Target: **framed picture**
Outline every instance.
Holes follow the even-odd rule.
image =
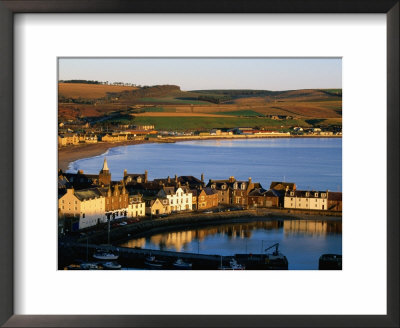
[[[2,145],[6,155],[1,158],[3,220],[1,220],[2,280],[1,322],[8,326],[164,326],[291,326],[310,325],[398,326],[398,189],[398,72],[398,1],[371,2],[361,8],[358,2],[340,4],[336,1],[303,4],[296,1],[264,3],[192,4],[190,9],[179,2],[101,2],[78,4],[61,1],[25,2],[4,0],[0,4],[2,25],[1,46],[2,78]],[[259,181],[255,161],[251,161],[253,179],[244,178],[229,165],[220,165],[227,176],[220,187],[221,177],[207,166],[207,153],[202,155],[204,172],[191,174],[180,168],[177,176],[160,161],[169,157],[161,152],[178,137],[215,140],[229,134],[239,139],[266,133],[301,134],[306,127],[310,134],[339,133],[338,124],[324,125],[319,121],[299,116],[299,102],[311,109],[310,102],[321,104],[332,122],[341,118],[343,86],[343,214],[343,271],[310,271],[306,260],[292,261],[299,271],[256,271],[224,272],[209,269],[224,268],[237,269],[254,266],[251,238],[243,238],[246,258],[221,252],[220,261],[214,261],[205,251],[210,245],[197,238],[183,241],[192,256],[174,255],[168,245],[169,236],[153,236],[152,243],[131,239],[119,249],[104,245],[94,256],[104,256],[118,250],[124,267],[123,246],[132,246],[140,269],[157,265],[179,269],[162,271],[70,271],[78,266],[95,264],[87,259],[102,242],[109,244],[116,231],[127,232],[141,216],[135,205],[149,207],[148,221],[169,219],[191,209],[174,202],[178,196],[192,195],[180,202],[193,207],[194,192],[198,193],[196,216],[219,216],[220,212],[261,211],[273,207],[273,199],[259,206],[259,198],[276,193],[278,205],[292,212],[300,211],[311,190],[321,213],[330,200],[326,190],[327,204],[323,204],[324,181],[300,182],[296,191],[282,176],[281,199],[272,181]],[[81,145],[109,142],[107,138],[127,138],[126,143],[140,143],[142,136],[158,142],[141,146],[162,145],[158,150],[144,149],[140,157],[147,166],[140,167],[140,174],[132,174],[131,167],[138,168],[139,162],[127,156],[127,161],[136,163],[124,171],[114,163],[123,161],[123,155],[92,158],[102,153],[80,154],[75,147],[72,155],[64,156],[76,138]],[[271,87],[250,83],[258,79],[267,84],[269,71],[261,70],[271,62],[279,73],[272,79],[277,86],[289,69],[311,82],[303,87],[283,85],[278,93],[270,91]],[[163,126],[164,118],[178,112],[190,116],[196,112],[197,120],[223,115],[226,121],[235,120],[236,128],[217,125],[218,119],[198,128],[189,128],[190,120],[175,119]],[[86,206],[88,201],[102,207],[100,221],[91,208],[71,214],[65,206]],[[74,94],[89,86],[93,89],[106,88],[105,94],[89,97]],[[73,258],[59,251],[75,242],[80,248]],[[159,185],[156,194],[138,188],[144,181]],[[382,15],[310,15],[306,13],[373,13]],[[279,256],[278,246],[262,242],[260,255],[269,248]],[[222,204],[224,182],[231,192],[228,204]],[[59,179],[57,215],[54,210],[56,175]],[[136,78],[119,79],[118,70],[129,74],[129,66]],[[103,269],[120,263],[100,260],[95,263]],[[322,253],[341,253],[342,241],[340,219],[340,249],[328,248]],[[152,69],[156,78],[150,81],[140,77],[140,68],[148,78]],[[254,116],[262,123],[243,128]],[[371,180],[376,191],[373,201],[365,196],[371,192]],[[82,178],[90,177],[90,186],[78,186]],[[102,235],[101,242],[93,243],[92,233]],[[165,208],[178,213],[164,219]],[[101,15],[81,15],[85,13],[108,13],[106,22]],[[206,13],[238,13],[234,15],[211,16]],[[171,15],[167,13],[205,13],[201,15]],[[217,75],[212,80],[207,73],[210,66]],[[183,265],[207,271],[182,270]],[[212,205],[212,193],[218,196],[218,204]],[[303,89],[301,100],[296,93],[292,89]],[[295,208],[289,208],[291,197],[296,199]],[[361,137],[357,132],[361,126],[367,130]],[[258,92],[254,98],[245,93],[249,90]],[[291,234],[300,227],[285,227]],[[259,228],[246,226],[240,233]],[[95,75],[101,71],[110,71],[111,75]],[[323,154],[319,152],[314,161],[323,160]],[[336,69],[325,65],[329,62],[336,63]],[[88,191],[98,193],[96,197],[87,196]],[[286,117],[290,109],[297,117]],[[210,200],[201,203],[200,194]],[[175,84],[182,89],[169,91]],[[372,257],[373,266],[364,264]],[[184,193],[167,197],[173,191]],[[157,155],[146,159],[150,151]],[[113,292],[119,301],[111,301]],[[174,239],[171,248],[179,247]],[[281,13],[298,13],[289,17]],[[121,206],[125,194],[127,205]],[[60,184],[66,186],[60,195]],[[227,227],[227,234],[236,227]],[[261,230],[276,229],[262,226]],[[328,76],[328,84],[321,83]]]

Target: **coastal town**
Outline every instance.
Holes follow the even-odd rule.
[[[341,269],[342,194],[341,189],[342,88],[340,74],[328,83],[321,83],[325,75],[318,71],[317,83],[292,83],[295,79],[310,74],[310,69],[298,75],[287,70],[287,60],[255,59],[236,60],[220,59],[162,59],[142,60],[128,58],[124,59],[102,59],[95,75],[85,69],[96,62],[90,60],[59,60],[58,106],[58,268],[70,270],[143,270],[238,270]],[[278,86],[276,75],[270,73],[278,67],[285,76],[288,71],[291,78]],[[341,61],[331,59],[323,61],[339,74]],[[295,59],[295,66],[302,69],[311,62]]]
[[[188,139],[229,138],[240,138],[275,137],[293,137],[297,136],[306,137],[341,137],[342,133],[340,128],[330,129],[322,129],[317,127],[311,128],[303,128],[299,126],[293,126],[290,131],[271,130],[261,129],[250,127],[222,128],[221,129],[215,128],[207,131],[203,130],[189,131],[160,131],[156,130],[154,125],[116,125],[109,129],[91,127],[90,123],[75,122],[71,120],[59,124],[58,146],[60,148],[82,144],[94,144],[104,142],[110,142],[115,143],[131,141],[141,141],[145,140],[157,142],[171,142]],[[275,117],[271,119],[282,120],[288,119],[285,117]]]
[[[281,209],[285,211],[298,210],[334,212],[341,216],[342,206],[342,193],[325,190],[298,190],[295,183],[285,182],[271,182],[269,188],[264,188],[260,182],[252,181],[250,176],[247,181],[237,180],[232,176],[222,180],[209,179],[206,183],[203,172],[198,179],[194,176],[180,176],[157,178],[152,180],[148,180],[148,171],[141,173],[129,173],[124,169],[123,178],[119,181],[112,180],[112,175],[108,167],[107,159],[104,158],[103,166],[98,174],[87,174],[80,170],[75,173],[66,173],[59,169],[58,178],[58,220],[59,232],[62,236],[67,233],[84,230],[109,222],[115,222],[119,225],[125,225],[139,221],[143,218],[154,219],[180,213],[205,213],[239,211],[257,208]]]

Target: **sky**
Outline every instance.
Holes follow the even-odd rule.
[[[166,84],[179,85],[183,91],[206,89],[256,89],[277,91],[282,90],[342,88],[342,63],[341,58],[59,58],[59,80],[68,80],[77,79],[131,83],[139,85],[157,85]]]

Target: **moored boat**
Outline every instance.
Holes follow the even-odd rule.
[[[144,263],[146,267],[153,269],[161,269],[165,263],[166,262],[158,260],[154,257],[156,256],[150,256],[146,258],[145,259]]]
[[[122,266],[116,262],[106,262],[101,264],[102,265],[104,269],[109,270],[120,270]]]
[[[110,260],[108,261],[117,260],[119,256],[119,255],[109,251],[97,250],[93,255],[93,257],[99,260]]]
[[[80,265],[80,269],[83,270],[98,270],[101,268],[95,263],[83,263],[81,264]]]
[[[191,269],[192,267],[192,263],[189,263],[185,262],[180,258],[179,258],[173,263],[173,267],[175,268],[182,269]]]

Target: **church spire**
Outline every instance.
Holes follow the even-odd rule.
[[[104,158],[104,161],[103,166],[100,172],[99,173],[99,184],[107,186],[111,184],[111,174],[108,167],[106,158]]]
[[[106,158],[104,158],[103,166],[102,171],[109,171]]]

